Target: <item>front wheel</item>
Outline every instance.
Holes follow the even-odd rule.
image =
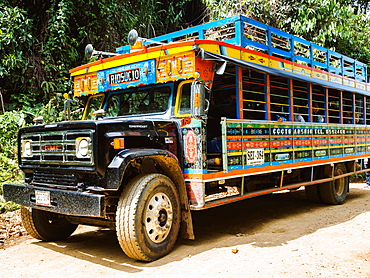
[[[169,178],[161,174],[146,174],[133,179],[124,189],[119,201],[116,216],[116,230],[119,243],[126,255],[134,259],[145,261],[152,261],[164,256],[170,252],[174,246],[177,238],[180,226],[180,206],[178,193],[174,184]]]
[[[32,208],[21,207],[21,216],[23,225],[28,233],[28,234],[37,239],[45,241],[54,241],[63,240],[69,237],[76,229],[79,226],[69,222],[64,215],[59,214],[36,209]]]

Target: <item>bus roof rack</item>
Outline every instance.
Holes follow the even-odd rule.
[[[185,29],[153,38],[142,44],[148,46],[153,45],[153,42],[166,43],[171,43],[196,40],[215,40],[224,42],[288,60],[296,63],[301,64],[363,82],[367,82],[367,65],[363,63],[303,39],[257,21],[241,15],[235,16],[211,22]],[[117,54],[129,53],[130,49],[130,44],[116,49]]]

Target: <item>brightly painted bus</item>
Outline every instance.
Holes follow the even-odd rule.
[[[75,96],[87,100],[82,120],[37,125],[19,130],[19,164],[25,175],[25,184],[4,184],[4,198],[21,204],[24,224],[30,235],[42,240],[58,240],[68,238],[80,223],[115,228],[121,248],[131,258],[150,262],[171,252],[179,233],[185,238],[194,239],[191,210],[201,210],[261,195],[304,187],[309,200],[331,204],[343,204],[349,189],[349,175],[368,171],[362,162],[370,155],[370,87],[365,64],[302,39],[242,16],[235,16],[150,39],[138,38],[134,31],[129,34],[130,45],[118,48],[115,53],[98,52],[88,47],[87,52],[101,55],[98,60],[71,70]]]

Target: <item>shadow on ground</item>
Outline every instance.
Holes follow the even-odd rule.
[[[155,267],[163,265],[205,252],[214,248],[221,248],[247,244],[251,244],[257,247],[267,247],[283,245],[290,241],[315,232],[320,229],[346,222],[361,214],[370,210],[370,206],[367,201],[370,194],[370,190],[362,187],[352,188],[344,205],[337,206],[329,206],[321,204],[315,204],[307,201],[303,189],[295,192],[286,192],[260,197],[203,211],[193,211],[193,220],[196,237],[194,241],[179,239],[174,249],[169,255],[154,262],[148,263],[139,262],[129,258],[121,251],[114,231],[103,229],[91,229],[87,232],[75,234],[67,240],[55,243],[37,242],[33,243],[57,252],[111,268],[130,273],[139,272],[149,267]]]

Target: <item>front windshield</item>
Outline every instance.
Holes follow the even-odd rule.
[[[167,111],[170,106],[170,102],[171,88],[168,86],[157,86],[159,87],[143,88],[137,88],[129,90],[109,92],[106,98],[102,107],[105,111],[105,117],[111,117],[133,115],[145,114],[158,113],[163,113]]]

